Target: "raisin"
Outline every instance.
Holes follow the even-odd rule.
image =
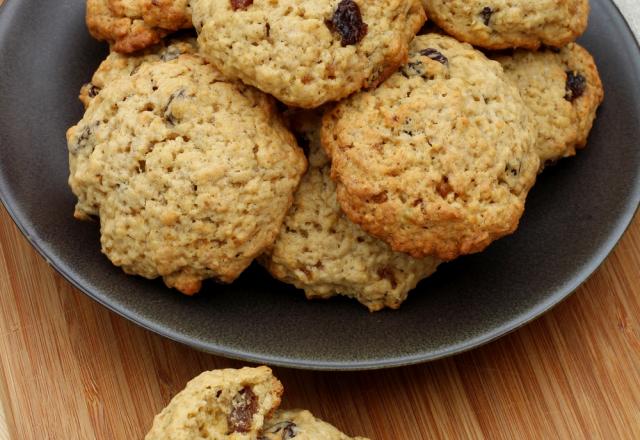
[[[379,268],[377,272],[378,276],[382,279],[387,279],[390,283],[392,288],[394,289],[398,286],[394,271],[388,267],[381,267],[383,268]]]
[[[227,422],[230,429],[231,433],[235,432],[246,433],[251,431],[253,415],[257,412],[258,406],[258,397],[255,395],[250,387],[246,386],[232,399],[232,409],[227,418]]]
[[[97,96],[100,91],[100,88],[96,87],[94,84],[90,83],[89,82],[89,87],[88,96],[91,98]]]
[[[388,198],[387,192],[386,191],[375,195],[371,197],[371,201],[374,203],[379,204],[387,202]]]
[[[440,196],[444,198],[446,198],[449,194],[453,192],[453,187],[449,184],[448,177],[445,176],[440,183],[437,184],[436,189]]]
[[[282,431],[282,436],[277,438],[281,438],[283,440],[289,440],[295,438],[298,432],[297,426],[294,422],[290,421],[286,421],[275,424],[267,430],[270,433],[278,433]]]
[[[332,32],[337,32],[341,37],[341,43],[343,47],[350,45],[355,45],[363,39],[367,33],[368,29],[368,25],[363,22],[359,6],[352,0],[341,0],[337,7],[331,20],[325,22],[327,26]]]
[[[419,53],[424,56],[440,63],[446,66],[448,65],[448,58],[445,56],[440,52],[435,49],[429,48],[422,50]]]
[[[484,7],[480,14],[482,18],[485,25],[485,26],[489,26],[493,12],[492,8],[487,6],[488,7]]]
[[[100,125],[100,121],[91,124],[84,127],[81,133],[78,137],[76,142],[70,145],[70,152],[73,154],[77,154],[79,151],[84,149],[89,146],[89,142],[92,138],[94,134],[94,130]]]
[[[571,71],[567,71],[566,92],[565,97],[564,97],[567,101],[572,102],[581,97],[584,93],[586,89],[587,83],[585,77],[580,74],[576,72]]]
[[[253,0],[230,0],[231,2],[231,6],[234,11],[241,10],[245,10],[250,6],[253,4]]]

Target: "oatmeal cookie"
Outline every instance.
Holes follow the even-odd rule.
[[[160,42],[163,37],[174,31],[192,27],[189,0],[87,0],[86,17],[87,26],[92,36],[96,39],[109,42],[113,50],[124,53],[131,53],[143,49]]]
[[[266,421],[261,435],[257,440],[369,440],[363,437],[357,437],[353,438],[346,435],[330,424],[315,417],[307,410],[276,410],[273,416]]]
[[[559,50],[542,50],[538,52],[519,50],[510,56],[501,56],[496,58],[502,65],[506,74],[518,87],[525,102],[533,112],[538,131],[536,150],[543,166],[563,158],[575,155],[577,150],[584,147],[594,122],[597,110],[604,97],[603,86],[595,63],[591,55],[583,48],[574,42]]]
[[[560,47],[572,42],[586,30],[590,8],[588,0],[422,0],[429,17],[448,33],[465,42],[488,49],[526,48],[535,50],[541,45]]]
[[[320,144],[320,113],[307,111],[295,118],[291,126],[299,132],[300,143],[308,145],[309,169],[303,178],[276,242],[259,260],[275,278],[304,290],[308,298],[328,298],[339,294],[355,298],[372,311],[377,311],[386,307],[398,308],[420,280],[432,274],[440,262],[432,257],[415,259],[408,255],[392,251],[387,244],[369,235],[344,216],[337,201],[335,184],[330,177],[330,163]]]
[[[340,103],[323,117],[322,144],[332,158],[332,177],[337,183],[337,199],[349,218],[371,234],[389,243],[395,251],[406,252],[417,258],[432,255],[447,261],[462,255],[481,251],[493,241],[515,231],[523,211],[528,192],[535,182],[539,164],[534,148],[536,132],[532,116],[516,88],[506,77],[501,66],[470,46],[445,36],[431,34],[417,37],[412,44],[409,62],[377,89],[360,93]]]
[[[218,71],[197,55],[185,54],[170,61],[144,64],[133,74],[108,83],[94,99],[81,121],[67,132],[70,166],[70,186],[78,198],[75,216],[82,219],[92,215],[100,216],[102,250],[114,264],[128,272],[150,278],[162,276],[166,284],[188,294],[197,293],[204,279],[215,278],[223,282],[231,282],[275,240],[300,179],[306,168],[306,161],[292,134],[285,128],[272,98],[249,86],[225,80]]]
[[[360,89],[374,87],[390,75],[406,60],[409,43],[425,21],[425,14],[419,0],[386,0],[376,1],[354,0],[285,0],[276,2],[263,0],[192,0],[194,22],[202,54],[230,78],[238,78],[272,95],[290,106],[313,108],[327,102],[341,99]]]
[[[269,367],[229,369],[204,372],[189,382],[184,390],[177,394],[166,407],[155,417],[152,428],[146,436],[145,440],[197,440],[201,439],[226,440],[255,440],[263,427],[265,420],[279,406],[283,389],[282,384],[273,376]]]

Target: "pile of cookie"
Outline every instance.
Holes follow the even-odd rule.
[[[484,250],[490,243],[515,231],[537,175],[547,166],[585,146],[604,92],[593,58],[574,41],[587,27],[589,0],[120,0],[87,0],[87,23],[92,36],[110,43],[112,51],[79,95],[86,109],[83,119],[68,131],[71,188],[78,198],[76,218],[100,217],[102,251],[128,273],[151,278],[162,277],[167,285],[189,295],[198,293],[205,278],[230,283],[256,258],[274,277],[304,290],[309,298],[327,298],[339,294],[355,298],[371,310],[399,307],[419,281],[432,274],[441,262]],[[194,27],[197,36],[181,30]]]
[[[189,382],[154,419],[153,425],[144,440],[198,440],[202,439],[267,440],[368,440],[363,437],[349,437],[333,426],[315,417],[308,410],[278,410],[284,389],[280,381],[273,376],[271,369],[265,366],[255,368],[225,369],[204,372]]]

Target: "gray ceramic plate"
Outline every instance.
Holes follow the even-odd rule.
[[[211,353],[265,363],[316,369],[358,369],[387,367],[431,360],[470,349],[498,337],[535,318],[569,295],[602,263],[630,223],[640,200],[640,90],[640,52],[626,23],[610,0],[592,0],[591,28],[581,41],[596,56],[608,94],[587,149],[574,160],[568,160],[545,172],[531,195],[519,233],[493,245],[488,251],[444,266],[434,277],[422,283],[400,311],[371,314],[355,302],[339,299],[323,302],[307,302],[300,292],[270,279],[259,267],[252,267],[233,286],[206,284],[203,293],[191,300],[163,287],[162,283],[126,276],[100,255],[97,225],[72,220],[74,198],[67,186],[67,160],[65,129],[80,119],[83,110],[76,98],[80,85],[87,81],[106,53],[105,46],[92,40],[84,27],[84,0],[56,0],[45,7],[33,0],[6,0],[0,11],[0,196],[17,224],[42,255],[73,284],[110,309],[155,332]]]

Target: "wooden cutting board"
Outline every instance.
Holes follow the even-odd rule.
[[[321,373],[275,369],[285,386],[285,407],[305,407],[351,434],[362,434],[378,440],[418,440],[434,438],[640,438],[640,221],[639,217],[606,263],[574,296],[534,323],[494,343],[458,357],[429,364],[384,371],[360,373]],[[0,439],[140,439],[150,426],[153,417],[188,380],[207,368],[238,367],[241,363],[203,354],[148,332],[111,313],[70,286],[45,263],[20,234],[5,211],[0,206]],[[628,15],[640,25],[640,8],[636,0],[618,0]]]

